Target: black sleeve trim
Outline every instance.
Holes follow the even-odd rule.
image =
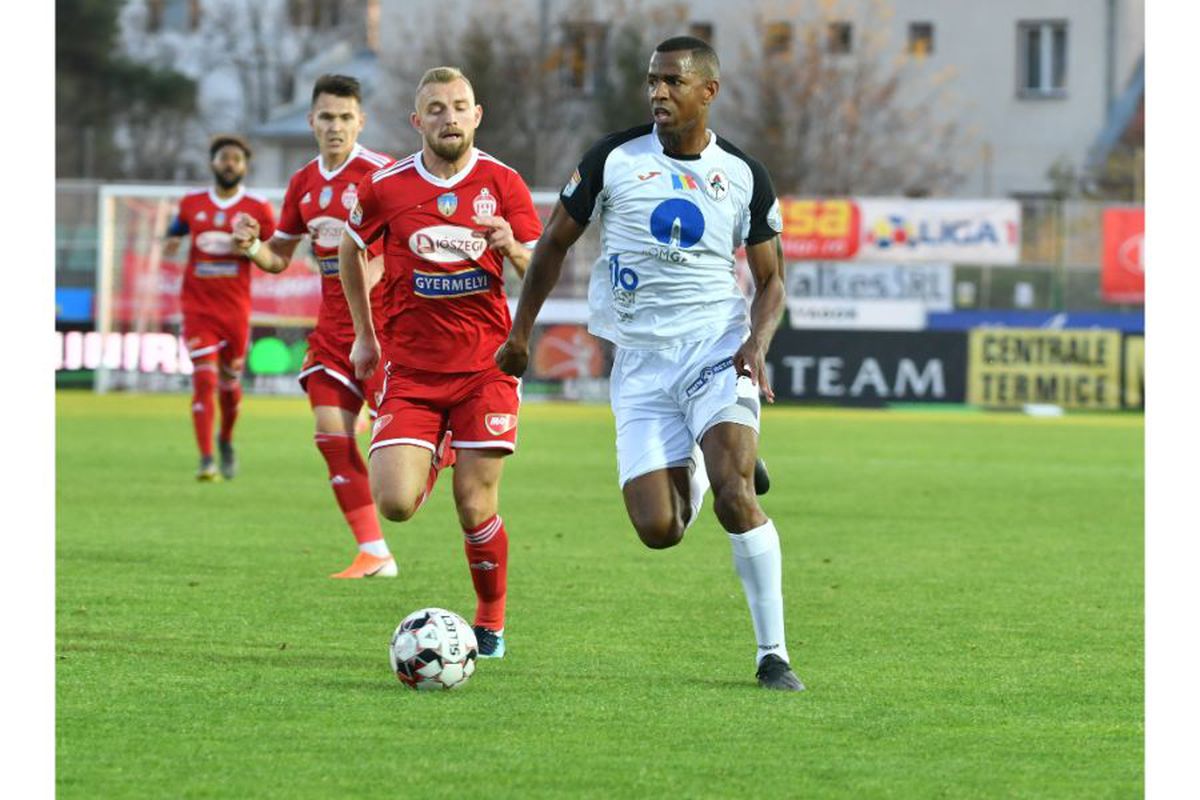
[[[596,203],[604,187],[604,168],[609,154],[616,148],[626,142],[648,134],[653,130],[653,125],[643,125],[620,132],[609,134],[597,142],[586,152],[570,182],[560,194],[560,200],[569,214],[579,225],[586,227],[591,220]]]
[[[718,145],[731,154],[746,163],[751,172],[753,183],[751,199],[749,204],[750,216],[750,228],[745,241],[749,245],[755,245],[773,238],[780,233],[768,222],[768,216],[777,199],[770,177],[765,167],[756,159],[746,154],[719,136]]]

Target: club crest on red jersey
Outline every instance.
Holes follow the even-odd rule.
[[[439,212],[446,216],[452,216],[458,208],[458,199],[456,194],[452,193],[447,193],[437,197],[437,205]]]
[[[357,187],[353,184],[349,184],[341,194],[340,199],[343,206],[346,210],[351,210],[354,206],[357,200]]]
[[[349,217],[349,221],[352,226],[357,226],[361,225],[363,218],[363,209],[360,203],[356,203]]]
[[[333,188],[331,185],[325,185],[321,190],[318,199],[318,204],[321,209],[327,208],[332,200]]]
[[[516,427],[517,421],[517,416],[513,414],[503,413],[486,413],[484,419],[485,427],[493,436],[500,436]]]
[[[497,202],[494,196],[491,195],[488,189],[484,186],[473,202],[473,208],[477,216],[491,216],[495,214],[497,207]]]

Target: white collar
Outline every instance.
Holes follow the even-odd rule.
[[[213,204],[222,209],[227,209],[235,205],[242,199],[245,194],[245,186],[239,185],[238,191],[232,196],[228,198],[220,198],[211,186],[208,191],[209,197]]]
[[[316,161],[319,172],[325,181],[331,181],[355,159],[362,152],[362,146],[356,142],[349,154],[339,167],[331,171],[326,171],[323,165],[322,157],[318,154]]]
[[[429,172],[425,167],[422,160],[423,150],[416,153],[413,157],[415,167],[420,175],[427,181],[439,187],[448,188],[455,186],[467,177],[475,166],[478,160],[479,153],[478,149],[472,147],[470,157],[466,165],[451,177],[443,179]]]

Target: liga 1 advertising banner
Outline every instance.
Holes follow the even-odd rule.
[[[1102,218],[1103,244],[1101,278],[1101,296],[1104,301],[1110,303],[1144,303],[1145,287],[1144,258],[1144,208],[1108,208],[1103,211]]]
[[[801,262],[788,265],[786,273],[786,299],[790,327],[805,329],[921,330],[926,327],[927,313],[950,311],[953,307],[953,267],[949,264],[876,264],[813,262]]]
[[[1048,404],[1073,409],[1119,409],[1124,388],[1121,379],[1122,333],[1114,330],[1069,330],[982,328],[969,331],[969,353],[967,402],[989,408],[1018,408],[1032,404]]]
[[[966,334],[959,332],[932,332],[802,331],[780,328],[772,342],[766,358],[772,387],[779,400],[877,406],[892,402],[963,403],[966,395]]]
[[[912,263],[939,262],[1009,265],[1019,262],[1021,235],[1020,204],[1012,200],[940,200],[897,198],[783,198],[779,199],[784,228],[781,238],[786,260],[894,262]]]

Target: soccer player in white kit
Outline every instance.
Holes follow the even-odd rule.
[[[643,543],[654,549],[676,546],[698,512],[705,490],[712,484],[715,514],[731,540],[734,563],[749,603],[757,644],[757,680],[765,688],[799,692],[805,688],[790,667],[784,632],[780,542],[773,522],[763,513],[754,490],[760,408],[757,391],[738,391],[739,376],[753,380],[770,403],[774,398],[765,370],[765,354],[782,313],[784,298],[779,240],[783,220],[766,169],[707,128],[709,106],[719,93],[719,60],[709,44],[694,37],[674,37],[661,43],[651,57],[646,83],[653,123],[605,137],[588,151],[566,185],[527,271],[511,333],[495,356],[502,371],[520,376],[528,364],[528,343],[538,311],[558,279],[565,254],[592,220],[601,220],[603,260],[591,278],[589,331],[617,345],[611,380],[611,402],[616,419],[619,478],[629,517]],[[734,278],[734,253],[743,243],[757,291],[749,307]]]

